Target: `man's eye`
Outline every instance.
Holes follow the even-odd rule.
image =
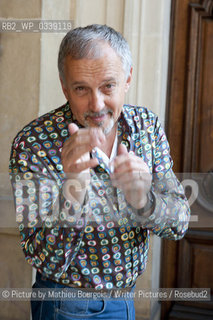
[[[107,89],[111,89],[115,86],[113,84],[109,83],[110,84],[106,84],[106,87]]]
[[[79,86],[80,87],[76,87],[75,90],[77,91],[81,91],[85,90],[85,87]]]

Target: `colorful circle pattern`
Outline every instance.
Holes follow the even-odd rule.
[[[64,198],[62,188],[65,178],[61,161],[61,151],[64,143],[69,136],[68,129],[68,124],[74,121],[80,126],[73,117],[68,103],[63,106],[46,114],[32,122],[21,131],[14,140],[11,152],[10,165],[10,174],[14,191],[18,224],[21,236],[21,244],[25,253],[26,261],[48,277],[63,284],[71,284],[81,287],[92,287],[98,289],[122,288],[132,286],[138,277],[146,268],[149,243],[149,227],[157,234],[169,237],[172,233],[174,237],[174,228],[178,229],[180,233],[185,231],[183,226],[173,224],[173,231],[165,225],[162,215],[166,212],[163,206],[158,211],[161,215],[156,217],[154,212],[147,225],[143,227],[134,221],[134,210],[126,201],[122,191],[113,187],[110,180],[108,172],[100,165],[91,170],[91,184],[88,190],[87,201],[83,208]],[[127,148],[129,152],[133,152],[147,163],[151,172],[157,176],[156,188],[165,193],[168,187],[163,179],[166,171],[169,187],[179,192],[180,187],[171,170],[172,163],[169,154],[169,147],[163,131],[155,115],[144,107],[136,107],[125,105],[118,122],[118,137]],[[174,205],[172,210],[175,218],[179,209],[178,205]]]

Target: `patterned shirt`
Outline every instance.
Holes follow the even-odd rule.
[[[144,107],[124,105],[118,121],[117,131],[118,143],[123,143],[129,151],[142,158],[147,164],[152,175],[152,185],[151,190],[155,197],[155,209],[148,218],[143,218],[126,200],[122,190],[113,186],[110,177],[110,170],[99,157],[99,165],[90,171],[91,180],[88,186],[84,203],[80,204],[67,198],[63,188],[66,178],[61,161],[61,153],[63,144],[69,137],[68,124],[74,122],[81,127],[72,114],[69,104],[67,103],[61,107],[46,114],[33,121],[20,132],[13,141],[10,162],[10,173],[13,189],[16,211],[16,219],[18,223],[21,237],[21,245],[25,254],[27,262],[48,278],[59,283],[76,287],[102,289],[121,288],[130,287],[134,285],[138,276],[142,274],[146,266],[149,243],[149,235],[150,231],[161,237],[177,240],[183,237],[188,227],[190,210],[181,185],[172,171],[172,164],[167,139],[156,115]]]

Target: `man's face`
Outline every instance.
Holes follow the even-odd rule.
[[[62,82],[62,89],[70,105],[73,114],[80,124],[86,127],[101,127],[106,134],[110,133],[111,130],[117,121],[124,103],[125,94],[128,90],[131,79],[131,72],[127,80],[125,75],[120,57],[115,52],[108,44],[102,44],[100,50],[100,54],[93,59],[89,59],[85,58],[76,60],[69,56],[65,60],[64,71],[65,69],[65,83]]]

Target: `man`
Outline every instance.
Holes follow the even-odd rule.
[[[10,164],[10,171],[15,198],[16,209],[22,241],[22,246],[28,262],[37,269],[37,280],[33,287],[56,288],[73,291],[87,289],[96,292],[100,290],[119,289],[134,290],[137,277],[143,273],[146,265],[150,230],[161,237],[177,240],[183,238],[188,226],[189,208],[181,186],[172,170],[172,161],[169,154],[169,147],[163,130],[156,116],[144,107],[125,105],[124,99],[130,85],[132,74],[131,54],[127,43],[121,35],[110,27],[99,25],[92,25],[87,27],[74,29],[67,34],[61,43],[58,60],[59,73],[62,87],[67,103],[61,107],[33,121],[18,134],[13,143]],[[134,319],[134,304],[133,299],[116,300],[107,298],[95,300],[49,301],[32,301],[32,319]]]

